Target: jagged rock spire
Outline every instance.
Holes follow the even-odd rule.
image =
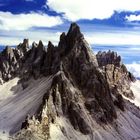
[[[5,50],[4,48],[4,53],[5,57],[11,60],[14,56],[14,53],[12,48],[8,46],[6,46]]]
[[[17,47],[17,48],[23,52],[25,54],[29,49],[29,39],[24,39],[22,44],[21,42]]]
[[[37,44],[38,43],[34,42],[32,44],[32,49],[37,48]]]
[[[67,34],[67,43],[68,47],[73,47],[76,41],[81,41],[79,40],[83,38],[83,34],[81,33],[80,28],[76,23],[72,23],[69,30]]]
[[[80,30],[80,28],[76,23],[72,23],[67,34],[67,36],[72,36],[76,38],[79,37],[83,36]]]
[[[48,49],[55,47],[54,46],[50,40],[48,43]]]
[[[43,43],[40,39],[39,42],[38,46],[43,46]]]
[[[24,39],[23,42],[23,44],[27,47],[29,47],[29,39]]]
[[[104,66],[108,64],[114,64],[114,65],[119,67],[121,64],[121,58],[116,52],[108,50],[110,51],[106,52],[103,52],[99,51],[96,56],[99,64],[100,66]]]

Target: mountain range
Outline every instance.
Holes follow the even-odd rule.
[[[38,44],[33,42],[32,47],[29,47],[29,40],[25,39],[18,45],[15,48],[7,46],[0,54],[0,124],[0,138],[3,140],[7,139],[18,140],[97,140],[140,140],[140,108],[139,110],[140,102],[140,82],[130,73],[122,62],[121,57],[115,52],[110,50],[107,52],[99,52],[96,54],[91,50],[83,35],[80,30],[80,28],[76,23],[72,23],[67,33],[61,33],[60,40],[58,46],[55,46],[49,41],[46,48],[40,40]]]

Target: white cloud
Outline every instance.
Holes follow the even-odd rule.
[[[140,15],[129,15],[131,16],[126,16],[126,19],[129,21],[140,21]]]
[[[108,28],[106,29],[102,28],[102,29],[98,31],[94,31],[88,30],[89,27],[87,27],[87,32],[83,32],[84,36],[88,43],[92,45],[96,44],[105,45],[113,45],[117,46],[124,45],[134,45],[131,47],[126,49],[130,52],[131,51],[139,52],[140,50],[139,46],[140,44],[140,32],[138,31],[123,31],[117,28],[117,29],[114,28],[110,30]],[[44,29],[46,30],[29,30],[23,31],[25,30],[20,31],[16,30],[0,30],[0,44],[3,45],[7,45],[18,44],[19,42],[19,40],[21,40],[24,38],[28,38],[33,41],[40,40],[47,43],[48,40],[52,41],[53,43],[57,44],[59,40],[59,37],[61,33],[59,29],[57,30],[49,29],[51,30]],[[63,26],[59,28],[63,31],[62,32],[66,30],[62,30]],[[118,47],[118,52],[121,48]],[[125,53],[126,53],[126,51],[122,52]],[[11,39],[14,38],[13,40]],[[14,42],[16,41],[16,43]],[[15,38],[15,41],[14,40]],[[137,46],[134,46],[135,45]]]
[[[127,67],[129,71],[133,73],[135,77],[139,77],[140,79],[140,63],[138,62],[134,62],[131,64],[126,64],[126,68]]]
[[[34,40],[36,42],[38,43],[39,40],[42,40],[44,45],[47,45],[48,43],[48,41],[50,41],[55,45],[57,45],[59,40],[59,37],[61,33],[59,32],[55,32],[44,30],[46,31],[39,30],[35,30],[33,31],[29,30],[27,31],[1,31],[2,36],[1,34],[0,37],[0,45],[4,45],[4,46],[8,45],[15,46],[13,45],[18,45],[19,43],[23,41],[24,38],[28,38],[29,40],[30,46]]]
[[[61,24],[63,23],[60,17],[56,16],[50,16],[46,14],[42,13],[36,13],[20,14],[13,14],[9,12],[0,12],[0,29],[2,30],[6,29],[4,30],[26,30],[32,27],[50,27]]]
[[[64,13],[64,17],[72,21],[75,21],[81,19],[92,19],[96,18],[101,19],[107,18],[111,16],[113,14],[114,10],[119,11],[125,10],[126,11],[133,11],[140,10],[140,0],[47,0],[46,4],[53,10],[59,13]]]
[[[91,44],[95,44],[108,45],[140,45],[140,33],[138,32],[135,33],[131,32],[120,31],[118,32],[113,31],[110,33],[103,30],[102,32],[85,33],[85,37],[87,41]]]

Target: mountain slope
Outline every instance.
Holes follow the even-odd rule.
[[[60,42],[56,48],[50,41],[46,50],[41,40],[38,45],[34,42],[31,49],[29,47],[27,38],[14,49],[7,46],[4,51],[0,55],[1,68],[0,66],[2,88],[6,83],[11,82],[9,90],[9,94],[13,94],[15,95],[6,96],[0,103],[1,108],[0,113],[1,118],[0,127],[1,131],[6,131],[13,135],[14,139],[30,139],[37,140],[42,139],[61,140],[74,139],[76,140],[81,139],[85,140],[102,139],[126,140],[139,139],[140,135],[140,109],[130,102],[123,98],[124,97],[134,100],[134,95],[130,87],[131,83],[136,81],[131,73],[127,71],[126,67],[121,62],[121,57],[115,53],[110,51],[108,52],[100,52],[96,55],[90,50],[89,46],[80,30],[79,26],[75,23],[72,23],[67,34],[62,33],[60,37]],[[18,84],[12,83],[12,79],[19,77]],[[17,114],[16,117],[13,115]]]

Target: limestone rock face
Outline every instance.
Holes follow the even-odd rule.
[[[98,52],[98,54],[96,55],[98,62],[100,68],[105,72],[106,78],[110,86],[111,91],[115,89],[117,90],[117,92],[123,95],[132,99],[134,98],[132,91],[130,89],[130,83],[135,81],[135,79],[133,75],[129,72],[124,64],[122,64],[121,59],[121,57],[117,55],[118,54],[112,51],[107,51],[109,52]]]
[[[18,66],[16,57],[14,53],[14,49],[11,48],[7,46],[3,51],[3,52],[0,53],[0,61],[1,65],[0,67],[0,71],[1,75],[0,73],[1,79],[4,81],[8,81],[11,77],[12,79],[12,77],[15,73],[15,72],[19,66]]]
[[[100,52],[96,55],[91,51],[87,42],[85,41],[84,36],[80,31],[80,27],[76,23],[72,23],[67,34],[62,32],[58,46],[54,46],[49,40],[47,50],[40,40],[38,44],[34,42],[31,48],[29,46],[28,39],[24,39],[24,41],[15,48],[6,47],[4,51],[0,53],[0,61],[2,65],[0,67],[0,77],[4,82],[18,76],[22,84],[23,90],[27,88],[29,83],[28,80],[32,78],[37,79],[46,76],[53,76],[52,83],[50,89],[44,93],[44,96],[41,104],[34,116],[23,121],[22,130],[14,136],[19,139],[23,138],[38,139],[42,137],[42,139],[51,139],[51,130],[53,125],[57,123],[62,119],[65,124],[59,128],[65,139],[71,139],[69,131],[72,130],[71,135],[73,135],[72,139],[78,139],[75,134],[79,133],[88,137],[89,140],[93,140],[93,133],[97,127],[95,126],[101,127],[104,132],[103,127],[110,126],[117,133],[114,126],[118,118],[117,111],[124,112],[126,109],[125,104],[122,94],[130,98],[134,98],[132,91],[130,89],[130,82],[136,80],[131,73],[127,71],[126,67],[121,62],[121,57],[114,52]],[[32,128],[30,132],[32,135],[28,136],[28,128]]]

